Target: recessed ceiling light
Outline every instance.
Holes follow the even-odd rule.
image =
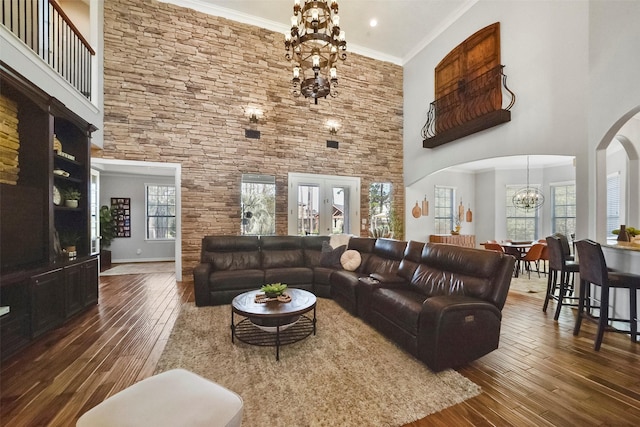
[[[370,26],[372,27],[376,27],[378,23],[377,19],[373,18],[370,21]]]

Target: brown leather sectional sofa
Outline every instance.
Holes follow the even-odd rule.
[[[266,283],[280,282],[314,292],[319,297],[332,298],[346,310],[366,321],[435,371],[463,365],[498,348],[502,309],[507,296],[515,261],[512,256],[496,252],[439,244],[352,237],[347,248],[357,250],[363,259],[355,272],[321,266],[322,242],[330,240],[327,236],[205,236],[202,241],[201,262],[194,270],[195,299],[198,306],[230,303],[234,296],[246,291],[256,289]]]

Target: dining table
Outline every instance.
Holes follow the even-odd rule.
[[[514,270],[514,277],[519,277],[520,269],[520,262],[527,252],[534,244],[539,242],[531,241],[503,241],[501,242],[493,242],[498,244],[502,247],[504,252],[513,256],[516,258],[516,262]],[[480,244],[484,246],[486,242]]]

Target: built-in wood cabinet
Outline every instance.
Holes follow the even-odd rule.
[[[0,62],[0,270],[0,331],[2,358],[14,353],[35,338],[62,324],[72,316],[97,303],[98,299],[98,258],[91,254],[90,236],[90,137],[94,127],[69,110],[61,103]],[[78,204],[66,203],[65,198],[71,189],[79,195]],[[66,246],[75,246],[75,251],[65,250]]]

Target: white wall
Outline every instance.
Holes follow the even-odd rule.
[[[115,238],[108,249],[112,250],[112,262],[121,262],[164,261],[175,259],[175,241],[146,241],[145,236],[146,225],[145,220],[145,184],[164,184],[175,185],[174,177],[158,176],[149,176],[118,174],[111,174],[102,172],[100,176],[100,206],[109,205],[112,197],[131,198],[131,238]]]
[[[603,141],[610,141],[622,125],[640,109],[640,86],[636,83],[640,70],[640,56],[636,53],[640,42],[640,27],[636,24],[640,13],[640,2],[615,0],[607,1],[510,1],[480,0],[420,53],[405,65],[404,76],[404,154],[405,181],[408,195],[419,192],[414,189],[425,176],[446,167],[475,160],[519,154],[553,154],[574,156],[576,160],[575,176],[577,191],[577,238],[596,237],[596,222],[601,230],[606,219],[606,192],[602,194],[602,183],[596,184],[596,174],[602,173],[606,159],[597,160],[594,149]],[[429,103],[434,100],[434,68],[448,52],[478,30],[496,21],[501,22],[501,57],[508,77],[507,84],[517,95],[510,122],[432,149],[422,149],[420,130],[425,122]],[[494,184],[494,189],[500,185],[491,173],[477,175],[480,182]],[[488,204],[480,203],[477,210],[478,215],[492,211]],[[415,202],[407,196],[407,213]],[[499,234],[498,224],[492,234]]]
[[[434,198],[436,185],[451,187],[455,187],[456,200],[455,204],[456,210],[461,200],[465,208],[465,212],[470,207],[474,216],[474,220],[470,223],[465,222],[461,223],[461,234],[475,234],[475,228],[477,215],[476,206],[476,195],[475,178],[473,173],[465,172],[443,171],[434,174],[422,180],[415,185],[407,188],[406,198],[408,215],[406,221],[406,229],[405,231],[406,239],[424,242],[428,241],[429,235],[435,234],[434,228],[435,224],[434,217]],[[429,202],[429,215],[415,218],[410,214],[417,201],[420,205],[425,196]]]

